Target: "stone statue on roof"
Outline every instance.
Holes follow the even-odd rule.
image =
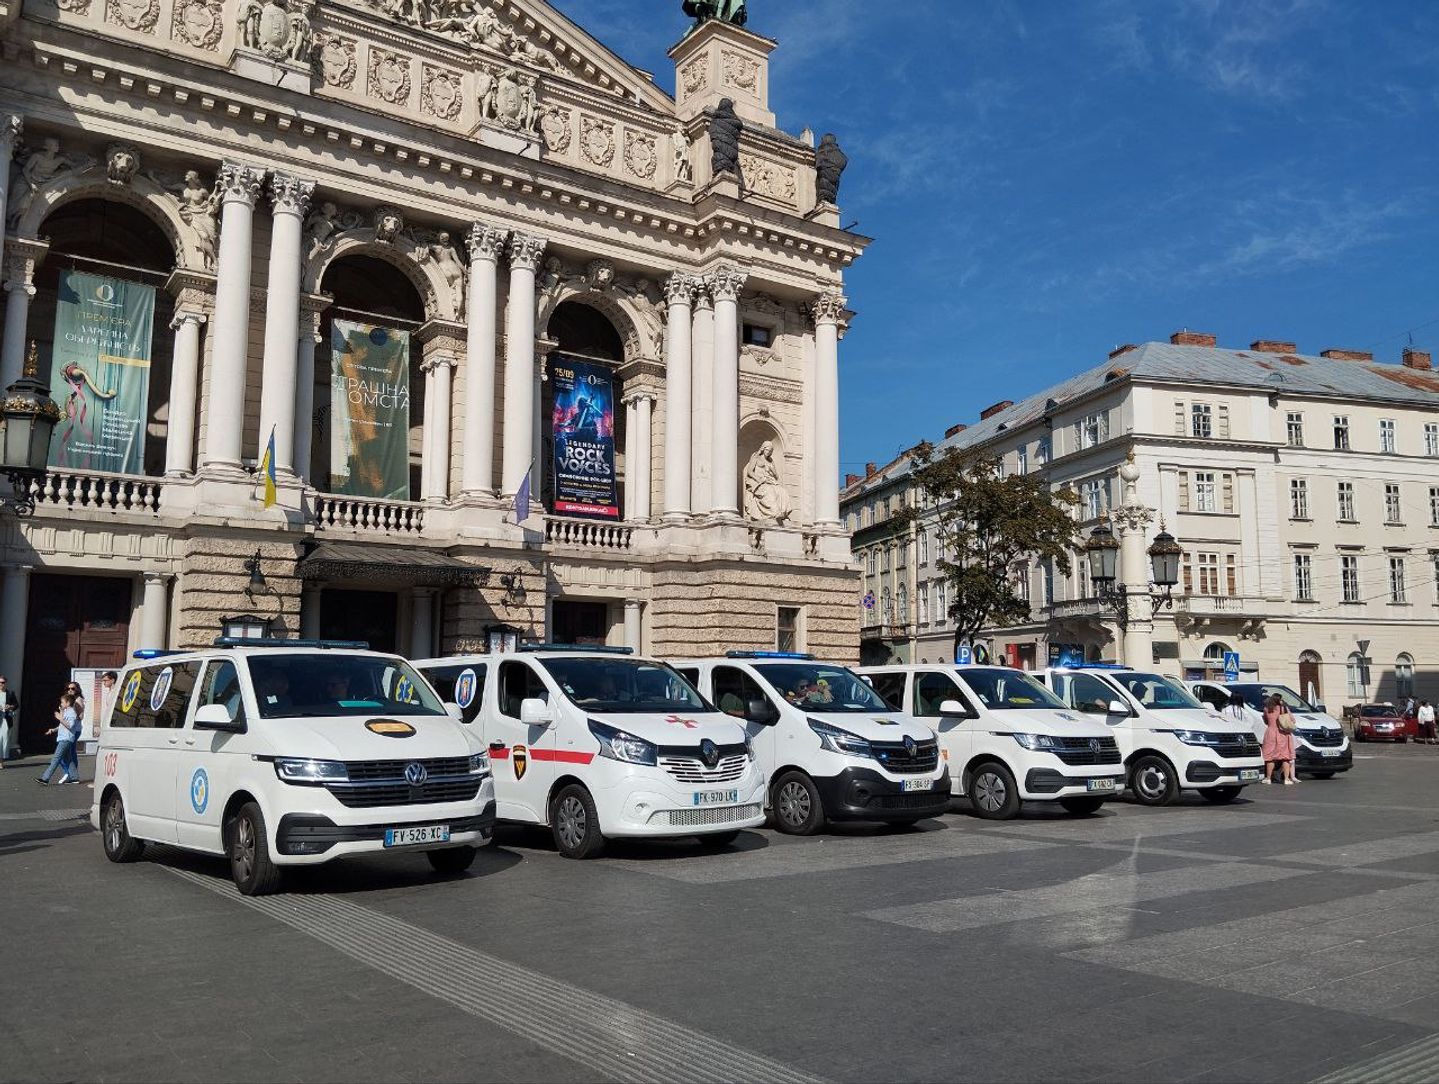
[[[695,27],[713,19],[739,26],[744,26],[747,20],[747,9],[746,0],[683,0],[682,7],[685,14],[695,19]]]

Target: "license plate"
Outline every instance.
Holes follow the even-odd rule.
[[[933,784],[928,778],[909,778],[902,781],[902,792],[913,792],[928,791],[932,789]]]
[[[1086,789],[1090,792],[1111,792],[1115,791],[1115,780],[1107,778],[1089,779],[1086,782]]]
[[[694,792],[693,797],[693,805],[700,806],[735,804],[738,800],[738,790],[714,790]]]
[[[1248,782],[1255,782],[1262,778],[1262,771],[1258,769],[1243,769],[1238,772],[1238,778],[1241,783]]]
[[[1322,757],[1338,757],[1342,755],[1342,749],[1324,749],[1319,751]]]
[[[448,825],[389,828],[385,830],[384,847],[391,847],[448,842],[450,838],[450,829]]]

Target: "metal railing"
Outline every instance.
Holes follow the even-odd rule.
[[[553,545],[627,552],[632,547],[633,528],[627,525],[578,519],[547,517],[545,522],[546,542]]]
[[[40,480],[29,483],[29,490],[34,499],[37,512],[49,510],[93,510],[154,515],[159,513],[163,479],[142,476],[74,471],[51,468]]]
[[[401,501],[322,494],[317,494],[315,500],[315,521],[317,530],[335,529],[408,536],[419,535],[423,530],[424,506],[417,502]]]

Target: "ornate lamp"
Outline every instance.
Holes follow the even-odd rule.
[[[1179,581],[1179,568],[1182,550],[1174,536],[1166,530],[1161,520],[1160,531],[1147,551],[1151,561],[1153,582],[1162,592],[1160,599],[1165,607],[1173,607],[1173,590]]]
[[[0,406],[0,453],[3,457],[0,467],[12,485],[14,496],[0,498],[1,503],[23,516],[33,512],[35,503],[32,486],[46,476],[52,434],[60,415],[59,406],[50,398],[49,390],[37,377],[37,345],[32,341],[22,376],[5,390],[4,402]]]
[[[1103,521],[1094,527],[1085,546],[1091,581],[1101,598],[1107,596],[1112,589],[1117,577],[1116,570],[1120,545],[1108,523]]]
[[[270,625],[269,619],[250,614],[221,618],[222,637],[237,639],[260,639],[266,637],[269,631]]]

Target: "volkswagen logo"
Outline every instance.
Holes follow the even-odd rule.
[[[916,753],[916,743],[912,737],[906,736],[903,742],[906,753],[912,758]]]
[[[426,768],[422,763],[417,761],[408,763],[404,770],[404,777],[409,784],[414,787],[422,786],[426,782],[428,774]]]
[[[1092,752],[1098,752],[1101,744],[1099,738],[1091,738],[1089,741],[1089,747]]]
[[[719,760],[719,750],[715,743],[709,739],[703,739],[700,743],[700,751],[701,757],[706,767],[710,769],[717,767]]]

